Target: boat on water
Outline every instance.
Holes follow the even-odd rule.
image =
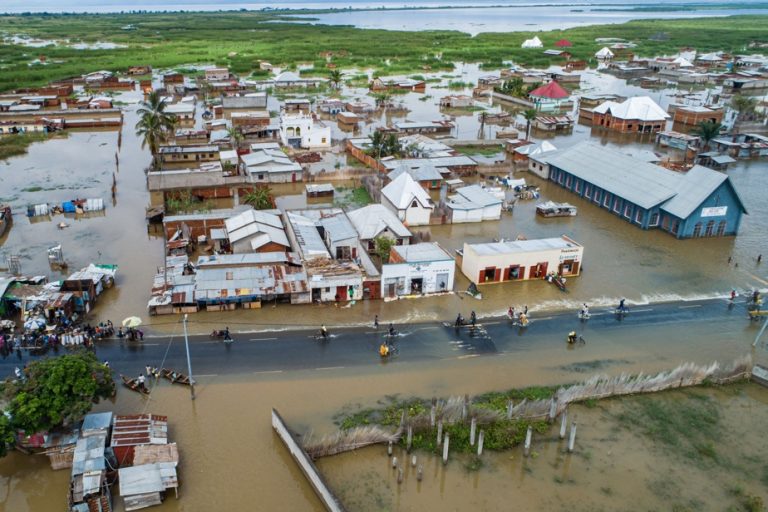
[[[10,225],[12,221],[12,213],[10,205],[0,204],[0,237],[4,235]]]
[[[577,215],[577,207],[574,206],[568,203],[558,203],[551,201],[546,201],[536,205],[536,213],[544,217],[571,217]]]
[[[133,391],[146,395],[149,394],[149,389],[145,386],[140,386],[136,379],[132,379],[125,376],[121,374],[120,377],[124,385]]]
[[[162,368],[160,372],[160,377],[166,378],[168,380],[172,383],[176,383],[185,385],[189,385],[193,383],[187,375],[180,373],[170,369]]]

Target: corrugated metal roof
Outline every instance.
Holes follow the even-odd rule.
[[[663,205],[662,209],[682,219],[686,218],[724,182],[728,179],[726,174],[698,165],[696,165],[684,175],[677,186],[677,194],[669,201]]]
[[[332,244],[343,240],[354,239],[358,239],[358,233],[344,212],[340,212],[339,214],[321,218],[320,223],[325,230]]]
[[[588,142],[583,142],[544,159],[546,162],[611,193],[646,209],[659,205],[673,197],[681,175],[656,165],[633,158],[615,150],[601,147]]]
[[[168,440],[168,426],[167,417],[163,416],[148,414],[142,414],[138,415],[115,415],[113,422],[113,429],[110,447],[125,446],[132,446],[144,444],[167,444]]]
[[[106,466],[104,455],[107,435],[107,431],[98,431],[87,437],[82,437],[77,440],[73,456],[72,476],[82,475],[88,472],[104,470]]]
[[[404,261],[409,263],[428,262],[450,260],[454,259],[444,250],[440,247],[438,243],[424,243],[396,246],[392,247]]]
[[[527,240],[521,240],[500,242],[473,244],[466,245],[479,255],[486,256],[498,254],[511,254],[525,252],[537,252],[549,250],[559,250],[568,248],[581,247],[580,245],[573,241],[562,238],[554,238]]]
[[[199,256],[197,263],[197,267],[219,267],[243,265],[257,265],[281,263],[290,263],[299,264],[298,258],[294,253],[276,252],[264,252],[259,253],[225,254],[206,256]]]
[[[478,185],[465,186],[454,191],[468,201],[482,207],[490,206],[503,203],[502,201],[488,192]]]
[[[110,427],[112,420],[112,412],[105,412],[101,413],[93,413],[86,415],[81,428],[84,436],[88,436],[95,431],[102,431],[106,430]]]
[[[372,204],[362,208],[348,212],[347,216],[355,227],[359,235],[362,240],[372,240],[386,229],[389,229],[396,237],[410,237],[412,234],[390,209],[381,204]]]
[[[399,210],[406,210],[414,199],[424,208],[431,208],[431,201],[429,195],[409,174],[403,173],[382,189],[382,194]]]
[[[330,258],[330,254],[327,249],[323,240],[317,228],[316,221],[297,212],[287,212],[287,218],[293,228],[294,234],[300,250],[304,259],[319,257]]]
[[[442,180],[442,174],[430,163],[413,168],[412,168],[404,164],[396,168],[392,171],[388,173],[387,177],[391,180],[395,179],[403,173],[407,173],[415,180],[420,182],[423,181],[435,181]]]

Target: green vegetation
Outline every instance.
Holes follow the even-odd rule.
[[[379,236],[374,239],[375,245],[375,250],[376,254],[380,257],[383,263],[388,263],[391,249],[395,244],[395,240],[389,237]]]
[[[695,462],[709,464],[722,462],[721,455],[716,451],[715,443],[721,434],[720,417],[720,409],[714,399],[701,393],[691,390],[674,399],[660,400],[653,397],[639,397],[633,401],[632,407],[627,407],[615,417],[622,427],[641,433],[651,438],[653,442],[662,444],[667,451],[681,455]]]
[[[33,143],[43,141],[48,139],[48,134],[40,132],[33,132],[35,133],[15,134],[0,136],[0,161],[4,160],[11,157],[25,154],[29,146]]]
[[[149,95],[146,101],[142,102],[140,107],[137,111],[140,119],[135,126],[136,135],[140,137],[142,142],[141,146],[142,148],[148,147],[153,157],[153,167],[158,167],[157,154],[160,145],[166,142],[170,133],[172,132],[177,122],[177,118],[173,115],[165,112],[166,104],[157,91],[153,91]]]
[[[184,213],[209,211],[213,208],[211,203],[192,195],[191,190],[187,190],[174,192],[168,194],[165,199],[165,206],[167,214],[180,214]]]
[[[344,208],[349,207],[359,207],[367,205],[373,202],[373,201],[367,189],[363,186],[348,189],[342,186],[336,188],[337,195],[333,205]]]
[[[260,186],[255,188],[244,196],[242,200],[244,204],[252,205],[256,209],[269,209],[274,207],[274,201],[271,188],[265,186]]]
[[[31,362],[24,371],[25,375],[24,379],[7,383],[4,390],[5,397],[9,402],[8,411],[10,415],[10,421],[0,420],[0,442],[4,448],[9,439],[9,430],[22,430],[28,433],[45,432],[59,427],[72,425],[83,418],[100,399],[114,396],[115,386],[110,368],[99,361],[93,352],[83,349],[76,352],[58,357]]]
[[[13,444],[15,439],[14,430],[8,417],[0,411],[0,457],[4,457],[7,453],[7,447]]]
[[[158,68],[177,68],[194,63],[212,63],[229,66],[234,73],[250,74],[259,68],[259,59],[267,60],[277,66],[319,61],[319,51],[333,51],[332,62],[339,68],[375,69],[380,74],[406,74],[427,69],[453,71],[453,61],[480,62],[484,68],[500,68],[504,61],[512,60],[525,66],[545,66],[557,60],[538,51],[519,48],[522,41],[533,36],[535,32],[485,33],[473,37],[465,33],[446,31],[403,32],[359,29],[345,26],[329,26],[270,22],[291,19],[283,12],[210,12],[206,13],[165,13],[74,15],[54,14],[2,16],[2,24],[6,33],[57,40],[70,39],[76,33],[85,42],[108,41],[128,46],[110,50],[78,50],[64,46],[51,46],[33,49],[19,45],[0,44],[3,72],[0,76],[0,90],[44,84],[52,80],[103,69],[124,70],[132,65],[148,64]],[[724,18],[700,18],[665,20],[640,20],[622,24],[580,27],[567,30],[536,33],[548,47],[563,36],[573,41],[573,58],[591,60],[600,45],[594,41],[598,37],[619,37],[637,42],[636,55],[647,56],[675,53],[680,47],[693,46],[702,52],[717,51],[744,52],[753,41],[765,41],[764,27],[768,16],[735,16]],[[41,54],[46,56],[47,65],[29,65],[30,61]],[[662,30],[667,36],[662,40],[648,39]],[[311,73],[324,74],[317,64]],[[132,24],[133,30],[121,29]]]
[[[698,123],[691,133],[701,138],[703,144],[701,149],[707,149],[711,140],[718,136],[722,128],[722,124],[709,121],[703,121]]]
[[[448,84],[449,89],[459,90],[474,87],[474,84],[470,82],[465,82],[458,80],[454,81],[450,81]]]
[[[465,146],[457,146],[452,148],[459,153],[467,155],[478,155],[487,157],[491,157],[496,155],[503,151],[503,148],[499,145],[469,145]]]
[[[401,144],[396,134],[392,133],[385,135],[380,130],[375,131],[371,137],[371,146],[368,152],[369,155],[377,159],[389,156],[401,156],[403,149]]]

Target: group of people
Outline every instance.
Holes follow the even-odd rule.
[[[127,337],[130,341],[136,341],[138,340],[143,341],[144,337],[144,333],[142,330],[130,327],[128,327],[125,331],[120,326],[117,332],[117,336],[120,340]]]
[[[528,317],[528,307],[526,304],[523,309],[519,311],[516,311],[514,306],[510,306],[508,310],[507,314],[509,318],[514,324],[522,326],[526,326],[529,322]]]

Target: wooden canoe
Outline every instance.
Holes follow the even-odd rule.
[[[170,369],[162,368],[160,371],[160,376],[167,379],[172,383],[177,383],[185,385],[190,385],[190,381],[189,377],[177,371],[174,378],[174,371]]]
[[[146,387],[142,388],[139,386],[135,379],[128,378],[121,374],[120,377],[124,385],[133,391],[146,395],[148,395],[150,391]]]

